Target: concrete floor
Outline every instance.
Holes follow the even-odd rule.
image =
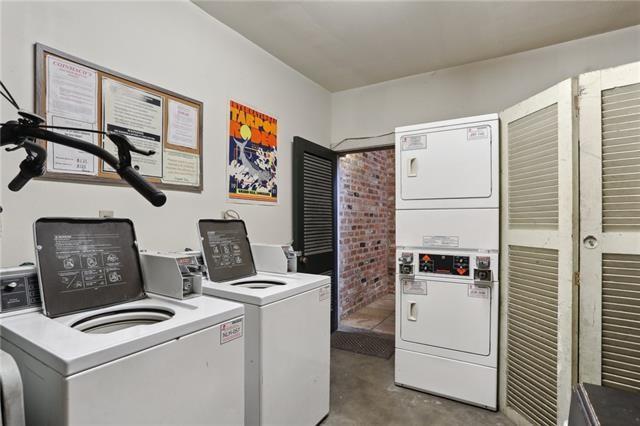
[[[394,386],[394,357],[388,360],[354,353],[331,348],[331,400],[330,415],[320,424],[328,426],[339,425],[442,425],[450,426],[465,425],[514,425],[504,415],[431,395]]]
[[[362,329],[378,333],[395,335],[395,295],[391,294],[386,294],[368,305],[353,312],[348,315],[340,321],[340,328],[345,327],[351,329]]]

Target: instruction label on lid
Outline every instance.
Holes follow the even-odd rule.
[[[234,320],[223,323],[220,327],[220,343],[224,344],[239,338],[243,335],[243,318],[239,318]]]

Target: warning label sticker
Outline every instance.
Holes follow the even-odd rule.
[[[426,135],[411,135],[409,136],[403,136],[401,139],[401,143],[402,151],[414,150],[421,149],[425,149],[427,146],[427,139]]]
[[[470,297],[488,299],[490,295],[490,288],[488,287],[483,286],[479,286],[472,284],[470,284],[468,288],[468,296]]]
[[[467,128],[467,140],[472,141],[485,140],[490,138],[490,126],[482,126],[480,127],[475,127]]]
[[[423,247],[434,247],[438,248],[449,247],[453,247],[455,248],[459,247],[459,236],[423,236]]]
[[[321,301],[329,299],[331,292],[330,284],[326,286],[322,287],[319,290],[319,301]]]
[[[423,295],[427,295],[427,281],[415,280],[410,279],[402,280],[402,292],[405,294]]]
[[[220,343],[224,344],[239,338],[243,335],[243,318],[239,318],[234,320],[221,324],[220,329]]]

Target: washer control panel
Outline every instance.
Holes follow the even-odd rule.
[[[26,309],[41,309],[41,299],[36,269],[36,266],[22,266],[24,267],[0,268],[0,313],[14,312]]]

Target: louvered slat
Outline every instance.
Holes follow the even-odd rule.
[[[558,324],[557,320],[558,302],[558,251],[554,250],[511,245],[509,248],[508,271],[507,340],[507,382],[506,397],[507,405],[536,425],[555,425],[557,414],[557,340]]]
[[[303,208],[304,222],[304,255],[310,255],[333,252],[333,168],[330,160],[305,152],[304,157],[304,180],[303,184],[304,192]]]
[[[557,229],[558,223],[558,134],[557,103],[509,123],[508,128],[509,135],[508,160],[508,192],[509,228],[516,228],[539,229],[537,228]]]
[[[636,230],[640,229],[640,83],[606,90],[602,92],[602,160],[603,200],[602,206],[603,228],[605,232],[615,231]]]
[[[640,255],[624,254],[605,254],[603,256],[602,270],[602,373],[601,380],[604,385],[630,390],[640,391]]]

